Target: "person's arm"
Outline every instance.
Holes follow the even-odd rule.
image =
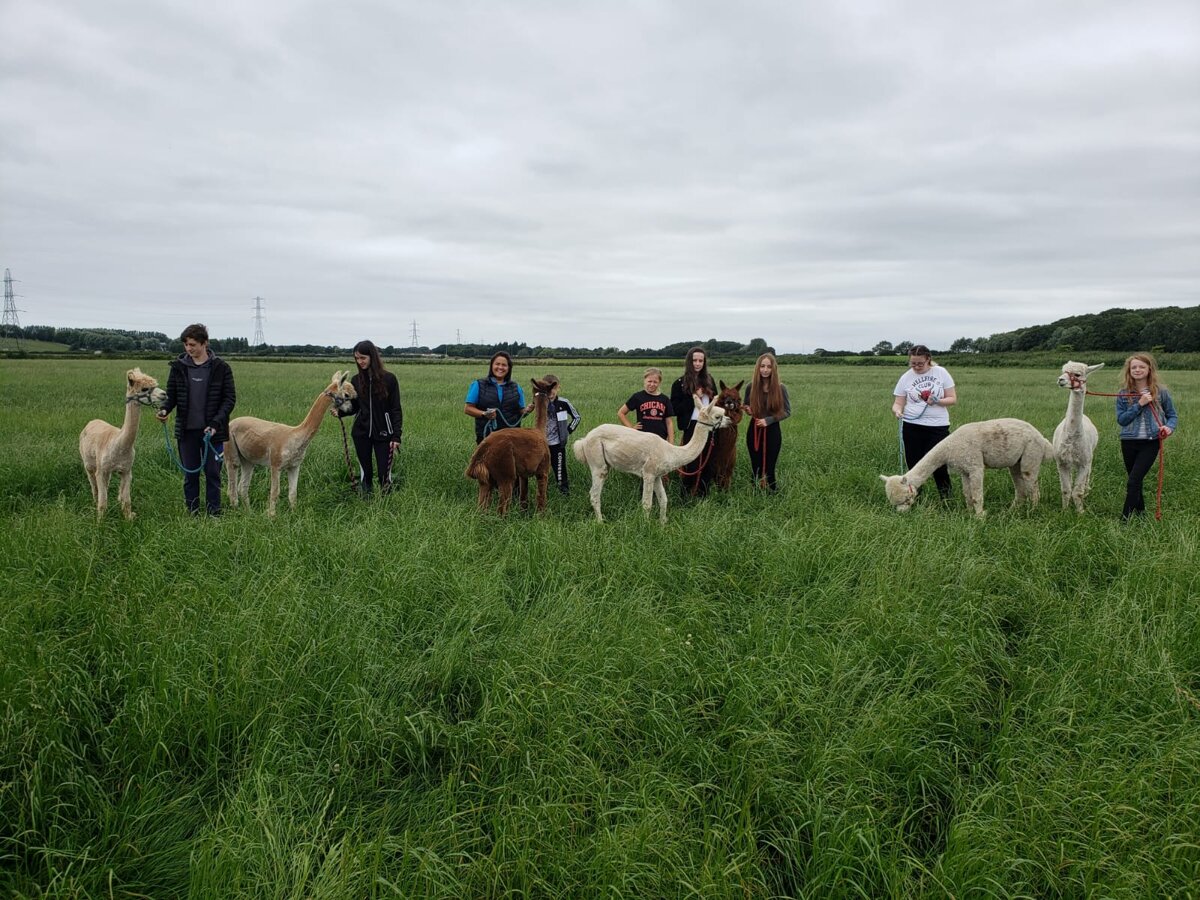
[[[1123,427],[1130,425],[1141,413],[1142,407],[1137,401],[1137,397],[1128,395],[1124,392],[1120,392],[1116,399],[1116,418],[1119,425]]]
[[[641,426],[640,422],[636,423],[632,423],[628,420],[627,416],[630,411],[627,403],[621,406],[617,411],[618,419],[624,427],[633,429],[640,430]]]
[[[469,388],[465,399],[464,414],[473,418],[485,418],[494,419],[496,415],[496,410],[492,409],[487,411],[479,408],[476,404],[478,400],[479,392],[479,385],[478,381],[473,381]]]
[[[1164,421],[1162,426],[1168,436],[1176,430],[1178,421],[1178,417],[1169,392],[1160,389],[1160,401],[1162,408]]]
[[[945,390],[944,395],[940,398],[931,398],[931,402],[935,405],[946,407],[950,407],[955,405],[957,401],[956,390],[954,387],[950,387]]]
[[[764,425],[768,425],[782,421],[791,416],[790,398],[786,386],[780,385],[783,403],[783,408],[779,416],[766,416],[762,421]]]
[[[391,375],[389,387],[389,405],[391,409],[393,438],[390,443],[393,450],[400,446],[403,428],[403,414],[398,380],[395,376]]]
[[[907,398],[905,394],[894,394],[894,401],[892,407],[892,414],[898,419],[903,418],[904,411],[906,404]]]
[[[176,404],[175,399],[177,394],[179,375],[176,366],[170,364],[166,389],[167,396],[159,410],[156,411],[156,415],[159,420],[165,422],[171,411],[175,408]]]
[[[573,433],[577,428],[581,420],[581,416],[570,401],[564,398],[563,401],[566,405],[571,419],[568,425],[568,434]]]
[[[669,415],[666,419],[666,425],[667,439],[668,443],[674,444],[675,440],[675,424],[674,417]]]

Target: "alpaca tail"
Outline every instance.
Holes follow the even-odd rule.
[[[464,477],[482,482],[489,480],[489,471],[486,462],[486,453],[482,442],[476,449],[472,456],[464,473]]]
[[[585,464],[589,464],[587,453],[587,449],[592,435],[589,434],[577,440],[572,445],[573,453],[578,461]]]

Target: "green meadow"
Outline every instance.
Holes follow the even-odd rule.
[[[890,392],[903,367],[783,366],[795,413],[784,425],[779,494],[752,489],[743,447],[731,492],[685,503],[672,484],[668,524],[642,518],[639,483],[615,474],[603,494],[607,523],[595,523],[588,501],[589,474],[571,457],[572,495],[552,491],[546,515],[479,513],[464,468],[475,444],[462,396],[486,365],[398,365],[406,423],[393,495],[364,502],[349,492],[339,423],[327,418],[308,449],[296,509],[266,518],[267,473],[256,474],[251,505],[216,520],[188,518],[161,424],[143,414],[133,484],[134,522],[121,519],[113,480],[108,518],[97,523],[76,443],[89,418],[121,422],[126,362],[3,360],[0,374],[0,895],[22,897],[672,897],[1183,897],[1200,885],[1200,466],[1190,400],[1200,394],[1200,372],[1168,372],[1182,424],[1167,444],[1163,520],[1119,521],[1124,481],[1111,399],[1089,397],[1086,410],[1102,432],[1087,514],[1061,511],[1056,472],[1043,468],[1039,508],[1012,510],[1008,472],[988,472],[985,519],[926,497],[906,516],[888,508],[878,476],[900,471]],[[953,423],[1016,415],[1051,435],[1068,402],[1053,368],[953,369],[960,397]],[[296,423],[341,363],[234,363],[240,414]],[[640,367],[575,365],[553,368],[589,428],[606,421],[641,383]],[[1115,392],[1118,370],[1095,373],[1093,390]],[[713,372],[728,383],[750,376],[749,366]],[[547,368],[516,364],[523,385]],[[166,362],[138,363],[165,383]]]

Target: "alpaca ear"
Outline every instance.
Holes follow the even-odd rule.
[[[887,483],[889,476],[883,475],[882,474],[878,476],[881,481],[885,482],[885,484]]]
[[[720,391],[724,391],[726,389],[726,385],[724,381],[723,380],[719,380],[718,382]]]
[[[694,405],[696,409],[702,409],[703,405],[699,391],[693,395]]]
[[[740,392],[744,384],[744,379],[735,384],[733,388],[736,391]]]
[[[1087,371],[1090,373],[1096,370],[1104,367],[1104,363],[1088,366]]]

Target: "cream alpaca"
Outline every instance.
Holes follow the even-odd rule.
[[[965,502],[979,516],[984,516],[983,501],[984,472],[986,468],[1009,468],[1015,487],[1014,506],[1025,498],[1035,507],[1039,497],[1038,475],[1041,465],[1054,457],[1053,447],[1035,427],[1019,419],[1002,418],[963,425],[938,444],[904,476],[881,476],[889,502],[900,512],[908,511],[915,501],[918,489],[942,465],[960,474]]]
[[[135,457],[135,442],[141,407],[147,405],[160,407],[167,397],[166,392],[159,388],[155,379],[135,368],[127,371],[124,420],[121,429],[99,419],[91,420],[80,433],[79,448],[83,464],[89,480],[98,518],[103,518],[107,508],[108,483],[112,474],[120,473],[119,499],[124,517],[131,520],[135,516],[131,508],[132,467]]]
[[[334,372],[331,383],[317,396],[303,421],[296,427],[248,416],[236,418],[229,423],[229,440],[225,448],[225,459],[228,471],[228,493],[231,506],[237,507],[239,499],[249,507],[249,489],[255,466],[269,466],[271,479],[267,515],[274,517],[280,488],[280,473],[287,472],[289,508],[295,509],[299,470],[309,444],[319,427],[324,415],[332,404],[341,412],[348,412],[357,393],[344,371]]]
[[[603,521],[601,510],[601,494],[610,468],[641,477],[643,483],[642,504],[645,515],[649,516],[654,498],[658,498],[660,522],[667,521],[667,498],[662,478],[666,473],[694,462],[702,451],[711,429],[724,427],[730,423],[724,409],[714,403],[704,406],[697,396],[693,400],[700,414],[689,443],[682,446],[674,446],[656,435],[613,424],[599,425],[573,446],[576,458],[590,466],[592,477],[590,499],[598,520]]]
[[[1098,440],[1097,428],[1083,412],[1086,393],[1086,382],[1090,373],[1102,367],[1103,363],[1091,366],[1081,362],[1069,361],[1063,365],[1058,381],[1059,386],[1070,389],[1066,415],[1055,429],[1053,442],[1062,495],[1062,503],[1064,510],[1073,502],[1077,512],[1084,512],[1084,502],[1090,487],[1090,475],[1094,453]]]

